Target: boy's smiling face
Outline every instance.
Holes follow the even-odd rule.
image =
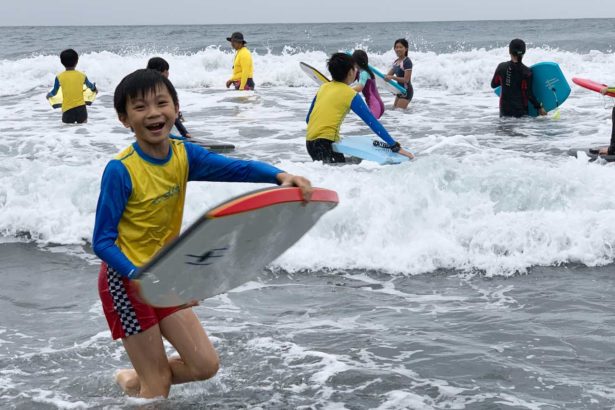
[[[161,144],[166,145],[170,131],[173,126],[178,114],[179,107],[175,105],[172,97],[167,87],[163,84],[157,84],[155,92],[148,92],[135,98],[128,98],[126,105],[126,114],[120,114],[119,119],[127,128],[132,128],[139,144],[147,153],[148,147],[154,149],[161,148]]]

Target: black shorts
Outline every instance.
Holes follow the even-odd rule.
[[[409,101],[410,102],[413,98],[413,87],[410,83],[406,89],[406,93],[405,95],[401,94],[397,94],[397,97],[401,99],[405,99]]]
[[[307,150],[313,161],[323,161],[323,163],[342,163],[346,162],[344,155],[340,153],[334,152],[332,147],[333,141],[328,139],[320,138],[316,138],[318,139],[306,141]]]
[[[62,117],[62,122],[68,124],[79,123],[83,123],[87,121],[88,117],[86,105],[81,105],[83,106],[76,107],[63,112]]]

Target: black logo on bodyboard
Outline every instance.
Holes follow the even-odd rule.
[[[209,265],[213,263],[212,258],[220,258],[224,256],[224,252],[229,249],[226,247],[224,248],[215,248],[205,252],[201,255],[197,255],[187,254],[186,256],[194,259],[191,261],[186,261],[186,264],[194,265],[205,266]]]

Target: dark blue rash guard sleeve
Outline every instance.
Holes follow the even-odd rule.
[[[266,183],[279,184],[277,180],[277,175],[283,171],[271,165],[257,161],[253,161],[241,160],[228,157],[211,152],[193,143],[187,142],[185,144],[189,165],[189,170],[188,181],[195,181],[241,182]]]
[[[306,123],[309,123],[310,116],[314,107],[316,99],[316,95],[313,99],[307,115],[306,118]]]
[[[382,125],[374,116],[369,109],[369,108],[358,93],[353,99],[351,103],[351,107],[352,111],[356,113],[381,139],[391,146],[395,145],[395,141],[386,130]]]
[[[128,200],[132,192],[132,184],[130,176],[124,165],[118,160],[113,160],[108,163],[103,174],[101,184],[101,190],[97,206],[94,231],[92,244],[95,254],[124,277],[133,278],[137,272],[137,268],[126,256],[115,243],[118,237],[118,226]]]

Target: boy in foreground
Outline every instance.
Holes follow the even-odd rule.
[[[136,141],[109,162],[102,177],[101,190],[97,207],[93,241],[93,249],[102,261],[99,277],[99,291],[103,308],[113,339],[121,339],[134,368],[119,370],[116,375],[116,381],[127,394],[144,398],[168,397],[171,385],[210,378],[216,374],[219,366],[217,354],[200,322],[191,308],[196,302],[169,308],[156,308],[143,303],[138,296],[138,269],[166,244],[175,238],[180,232],[187,182],[191,180],[211,181],[272,183],[299,187],[306,202],[311,198],[312,188],[310,182],[305,178],[288,174],[270,165],[259,162],[233,159],[212,153],[192,143],[169,138],[169,133],[179,110],[178,95],[169,80],[156,71],[143,69],[126,76],[115,89],[114,105],[121,123],[135,132]],[[180,356],[167,357],[163,343],[164,336],[175,348]]]

